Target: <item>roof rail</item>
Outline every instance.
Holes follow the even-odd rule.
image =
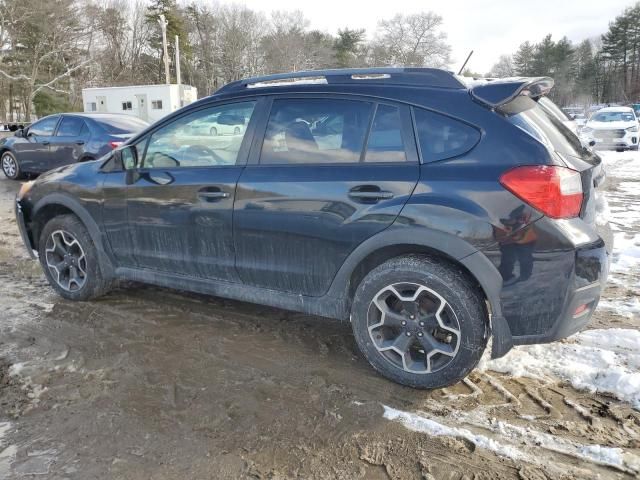
[[[377,84],[433,87],[459,89],[465,87],[453,74],[444,70],[432,68],[401,68],[389,67],[387,68],[363,68],[319,70],[304,71],[276,74],[239,80],[228,84],[217,90],[215,94],[227,93],[239,91],[249,88],[266,88],[286,85],[305,84],[354,84],[362,82]]]

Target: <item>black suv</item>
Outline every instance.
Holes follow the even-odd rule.
[[[606,246],[596,227],[596,188],[604,177],[599,157],[584,148],[562,121],[563,115],[545,96],[554,83],[548,78],[483,81],[470,86],[448,72],[434,69],[396,68],[299,72],[238,81],[156,123],[101,160],[58,168],[23,186],[17,198],[17,218],[26,246],[40,261],[51,286],[66,299],[85,300],[101,295],[119,278],[253,302],[351,322],[357,344],[374,368],[391,380],[414,387],[431,388],[452,384],[467,375],[477,364],[491,337],[493,357],[505,354],[515,344],[549,342],[569,335],[585,326],[594,311],[606,279],[609,260]],[[212,135],[205,124],[226,115],[242,118],[246,128]]]

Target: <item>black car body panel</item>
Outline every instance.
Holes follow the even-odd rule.
[[[245,88],[246,84],[233,86],[173,113],[128,141],[142,158],[148,150],[149,138],[200,110],[250,100],[256,103],[234,165],[121,169],[121,149],[104,160],[60,168],[41,176],[27,194],[18,200],[27,243],[34,249],[47,209],[63,208],[76,214],[87,226],[101,254],[101,268],[117,277],[228,297],[340,319],[348,319],[353,292],[367,270],[389,256],[411,253],[435,254],[475,279],[490,305],[494,357],[506,353],[513,344],[552,341],[580,329],[593,312],[607,277],[610,246],[605,246],[594,222],[594,187],[601,173],[599,157],[582,149],[566,152],[533,136],[522,126],[473,99],[470,90],[457,81],[443,86],[345,82]],[[397,163],[351,163],[324,165],[265,165],[260,163],[268,116],[276,99],[341,99],[399,108],[406,161]],[[518,165],[565,165],[581,172],[586,197],[580,217],[564,220],[550,219],[500,185],[501,174]],[[478,130],[478,140],[462,154],[431,162],[421,154],[414,116],[421,108]],[[574,319],[573,312],[584,303],[590,306],[586,314]]]

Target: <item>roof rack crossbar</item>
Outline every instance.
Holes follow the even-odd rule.
[[[217,90],[216,94],[235,92],[254,86],[254,88],[277,86],[279,82],[288,84],[297,83],[321,83],[310,81],[316,79],[324,79],[326,84],[350,84],[363,82],[380,84],[406,85],[447,88],[465,88],[463,84],[451,73],[444,70],[431,68],[404,68],[389,67],[385,68],[365,68],[343,69],[315,70],[275,74],[239,80],[228,84]]]

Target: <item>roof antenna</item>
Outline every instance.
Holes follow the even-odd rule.
[[[474,52],[475,51],[471,50],[462,66],[459,71],[457,75],[461,75],[470,58]]]

